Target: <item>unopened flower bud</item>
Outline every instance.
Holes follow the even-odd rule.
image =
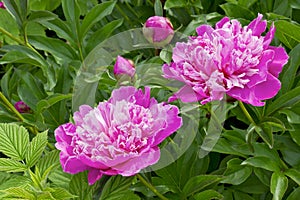
[[[158,47],[161,47],[167,44],[172,40],[174,33],[173,26],[169,19],[159,16],[153,16],[149,18],[148,19],[145,23],[143,29],[143,33],[146,39],[151,43]]]
[[[31,110],[29,106],[22,101],[19,101],[15,103],[14,106],[19,113],[30,113]]]
[[[133,77],[135,73],[135,70],[133,61],[131,60],[126,59],[121,56],[118,56],[115,63],[113,71],[114,75],[118,78],[120,76],[124,75],[128,75],[129,77]]]

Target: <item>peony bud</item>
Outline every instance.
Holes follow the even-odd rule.
[[[118,78],[118,76],[123,75],[127,75],[131,77],[133,77],[135,73],[135,70],[133,61],[126,59],[121,56],[118,56],[115,63],[113,71],[114,75]]]
[[[19,101],[15,103],[14,106],[19,113],[30,113],[31,111],[30,107],[22,101]]]
[[[0,2],[0,8],[5,9],[7,8],[5,7],[3,2]]]
[[[161,47],[167,44],[172,40],[174,33],[173,26],[169,20],[167,18],[159,16],[153,16],[149,18],[148,19],[144,25],[143,29],[143,33],[145,37],[148,41],[156,46]]]

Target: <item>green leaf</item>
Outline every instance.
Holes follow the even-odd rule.
[[[238,4],[247,8],[251,7],[252,5],[258,1],[259,0],[239,0],[238,3]]]
[[[63,100],[70,99],[72,98],[72,94],[65,95],[63,94],[55,94],[48,96],[47,99],[40,100],[37,104],[36,111],[36,115],[38,116],[42,111],[46,109]]]
[[[197,176],[190,178],[183,188],[182,193],[184,194],[185,198],[198,192],[211,185],[219,182],[222,180],[222,176],[214,175],[200,175],[198,176]]]
[[[257,157],[251,157],[247,159],[240,164],[244,165],[248,165],[265,169],[270,171],[274,171],[276,172],[280,171],[280,167],[277,162],[274,161],[267,157],[259,156],[255,156]]]
[[[6,9],[0,9],[0,14],[1,18],[0,23],[0,27],[8,32],[12,35],[14,36],[18,36],[19,35],[19,31],[18,26],[16,23],[16,22],[12,16],[10,15]],[[3,37],[8,44],[12,44],[16,43],[16,42],[7,36],[3,34]],[[2,33],[0,34],[1,36],[2,34]]]
[[[29,2],[31,11],[34,10],[45,10],[52,11],[56,9],[61,3],[61,0],[30,0]]]
[[[168,9],[178,7],[185,7],[187,2],[184,0],[168,0],[165,2],[164,9]]]
[[[223,175],[226,177],[220,182],[222,183],[226,183],[236,185],[238,185],[244,182],[252,173],[252,168],[248,166],[245,166],[241,165],[242,162],[243,161],[237,158],[233,158],[235,159],[232,159],[227,162],[227,166],[226,170]]]
[[[31,44],[37,49],[45,51],[50,53],[54,56],[58,63],[62,63],[75,60],[75,59],[79,59],[77,57],[77,55],[73,48],[72,48],[67,44],[61,40],[47,37],[39,36],[29,36],[28,39]]]
[[[69,186],[70,180],[71,182],[72,175],[67,173],[63,172],[61,167],[60,166],[54,170],[49,174],[48,179],[57,187],[62,187],[68,189],[70,188],[70,192],[76,194],[81,191],[76,191],[76,187],[74,190],[70,187]],[[86,181],[80,180],[81,181],[77,183],[85,185],[87,184]],[[75,180],[72,184],[76,184]],[[75,175],[76,178],[79,175]],[[76,192],[74,193],[73,191],[74,191]]]
[[[0,158],[0,171],[13,172],[22,172],[28,169],[27,168],[24,164],[23,164],[18,161],[12,159],[6,158]]]
[[[54,165],[58,167],[60,165],[59,158],[59,152],[61,151],[55,150],[50,151],[52,152],[47,153],[40,159],[38,161],[36,165],[39,169],[41,174],[45,174],[43,173],[50,167]]]
[[[93,9],[87,13],[87,14],[83,20],[82,23],[80,30],[80,34],[79,37],[81,41],[85,36],[86,34],[91,28],[95,23],[99,21],[106,16],[112,13],[113,10],[116,2],[114,1],[109,1],[97,5],[93,7]]]
[[[26,150],[28,148],[29,140],[29,136],[28,132],[24,127],[16,125],[17,124],[0,124],[0,152],[1,152],[9,157],[13,159],[19,160],[23,160],[25,156]]]
[[[280,79],[282,84],[280,92],[283,94],[284,94],[290,90],[293,87],[296,76],[297,71],[300,65],[300,44],[299,44],[289,52],[289,60],[288,64],[284,66],[282,73],[280,73]]]
[[[300,187],[296,187],[298,188],[295,188],[293,192],[291,193],[290,194],[287,198],[286,200],[298,200],[300,195]]]
[[[78,5],[77,1],[73,0],[72,1],[66,0],[62,0],[62,6],[64,14],[71,31],[71,35],[73,39],[73,41],[78,42],[78,38],[80,31],[79,27],[80,9]]]
[[[67,24],[67,23],[58,18],[56,18],[56,19],[48,21],[39,21],[40,24],[49,29],[55,31],[55,32],[59,37],[64,39],[73,44],[73,45],[76,44],[72,36],[72,33],[70,28]]]
[[[163,11],[162,4],[160,0],[155,0],[154,5],[154,10],[155,16],[163,16]]]
[[[69,192],[77,196],[78,196],[79,199],[92,199],[92,195],[93,189],[94,189],[96,184],[95,184],[92,186],[88,185],[87,178],[87,171],[86,171],[73,175],[75,176],[72,176],[71,180],[69,183]]]
[[[44,91],[42,83],[35,77],[30,73],[26,71],[21,71],[17,70],[18,75],[21,80],[20,84],[18,86],[18,95],[20,96],[21,100],[25,102],[32,110],[36,110],[37,103],[42,99],[46,98],[47,96],[46,92]]]
[[[276,20],[274,24],[276,28],[275,36],[279,38],[279,40],[285,44],[288,48],[293,49],[300,41],[300,26],[297,24],[292,23],[284,20],[278,20],[277,22]]]
[[[43,131],[45,132],[39,133],[37,134],[30,143],[28,150],[27,150],[25,158],[26,158],[26,164],[29,168],[33,166],[40,158],[43,152],[44,151],[48,141],[47,140],[47,131]]]
[[[257,126],[255,126],[256,133],[258,134],[269,147],[269,148],[273,148],[274,142],[273,134],[271,125],[268,123],[262,123]]]
[[[4,3],[6,8],[8,11],[13,17],[16,21],[18,25],[20,30],[22,29],[24,21],[24,19],[21,13],[20,9],[15,0],[3,0]]]
[[[227,16],[237,18],[241,18],[251,20],[255,18],[256,17],[253,12],[246,8],[232,3],[226,3],[219,6],[225,11],[225,12]]]
[[[269,105],[266,110],[266,114],[264,115],[270,115],[277,111],[278,110],[286,107],[290,107],[299,102],[300,102],[300,86],[299,86],[295,88],[282,95],[270,104]]]
[[[299,186],[300,184],[300,171],[298,169],[292,168],[290,169],[289,169],[285,171],[285,175],[289,176],[289,177],[295,181]]]
[[[11,178],[10,179],[0,183],[0,190],[4,190],[12,187],[25,187],[31,183],[31,182],[30,178],[24,176],[16,175],[11,175]],[[8,174],[7,172],[4,173]]]
[[[216,191],[214,190],[205,190],[205,191],[198,193],[193,196],[195,200],[207,200],[216,199],[220,199],[220,200],[224,198],[225,197]]]
[[[67,199],[76,198],[76,196],[71,194],[69,191],[63,188],[55,188],[52,187],[45,190],[49,190],[49,191],[53,197],[54,199],[59,200],[63,200]]]
[[[124,194],[130,192],[129,188],[132,183],[134,177],[127,177],[117,176],[113,176],[107,181],[103,188],[103,190],[101,196],[99,200],[103,200],[114,199],[116,200],[119,199],[120,195],[124,197],[123,193]]]
[[[28,18],[28,22],[29,21],[39,22],[52,20],[58,18],[56,17],[58,16],[53,13],[48,11],[42,10],[32,10]]]
[[[272,174],[271,181],[271,185],[270,190],[273,195],[273,200],[281,200],[284,195],[285,191],[286,192],[288,185],[288,180],[286,176],[279,172],[276,172]]]
[[[261,168],[254,168],[254,170],[253,170],[258,179],[265,185],[269,187],[270,185],[270,183],[272,172],[266,170]]]
[[[88,52],[90,51],[103,41],[109,37],[113,32],[113,31],[119,27],[123,24],[123,19],[120,19],[112,21],[105,25],[101,28],[92,34],[88,40],[88,42],[86,46]]]
[[[24,188],[16,187],[12,187],[10,188],[9,188],[5,190],[4,189],[5,194],[5,198],[10,199],[36,199],[36,198],[32,191],[28,190]]]
[[[234,185],[230,187],[231,189],[235,191],[239,191],[250,194],[264,194],[268,192],[270,188],[261,183],[259,179],[255,176],[250,176],[246,181],[239,185]]]

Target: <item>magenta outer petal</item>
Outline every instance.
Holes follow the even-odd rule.
[[[263,106],[264,104],[264,102],[262,102],[256,98],[254,93],[253,89],[249,89],[248,87],[242,88],[234,87],[236,88],[233,88],[229,91],[226,93],[230,96],[236,99],[252,105],[255,106]]]
[[[280,81],[271,74],[269,74],[266,81],[254,87],[254,92],[257,99],[262,100],[269,99],[273,97],[277,94],[281,87],[281,85]]]
[[[288,55],[283,47],[276,47],[270,46],[269,49],[272,49],[275,53],[274,57],[272,61],[269,65],[268,68],[269,72],[275,76],[276,77],[278,77],[279,73],[281,72],[283,67],[288,61],[289,56]]]
[[[206,32],[207,35],[211,35],[211,33],[215,30],[209,25],[202,25],[198,27],[197,26],[196,31],[199,36],[203,36]]]
[[[74,174],[90,169],[90,167],[89,167],[84,164],[78,159],[74,156],[72,156],[68,155],[63,152],[61,152],[60,155],[60,160],[62,167],[63,171],[69,173]]]
[[[175,106],[167,105],[164,107],[169,107],[167,113],[167,118],[166,123],[167,121],[167,127],[160,131],[155,135],[155,140],[152,146],[155,146],[159,144],[166,138],[176,131],[177,130],[182,126],[182,118],[178,116],[179,112],[179,109]]]
[[[183,102],[187,103],[192,102],[196,102],[204,98],[205,97],[200,97],[193,89],[193,88],[187,85],[184,86],[172,96],[169,98],[168,102],[171,102],[175,100],[179,99]]]
[[[88,181],[89,185],[93,185],[95,182],[101,178],[103,174],[100,170],[96,169],[91,169],[88,174]]]
[[[265,31],[267,23],[266,20],[261,21],[263,16],[262,14],[258,14],[258,17],[251,22],[248,26],[249,27],[247,28],[252,30],[252,35],[259,36]]]
[[[100,161],[94,161],[90,159],[92,158],[90,158],[84,154],[80,154],[78,157],[78,160],[79,158],[81,162],[88,166],[89,166],[93,168],[102,169],[102,170],[109,169],[109,167],[102,162]]]
[[[118,170],[120,175],[127,176],[131,176],[136,174],[140,172],[140,170],[150,165],[152,165],[159,161],[160,155],[160,151],[158,147],[154,147],[156,148],[152,148],[150,151],[140,155],[140,157],[136,157],[131,159],[126,162],[121,164],[114,167],[114,169]]]
[[[246,84],[249,88],[253,87],[258,84],[265,81],[267,77],[268,71],[268,66],[274,57],[274,51],[270,50],[267,50],[263,52],[262,57],[259,64],[256,67],[256,69],[259,69],[258,74],[254,74],[253,76],[249,77],[250,82]]]
[[[118,89],[112,91],[111,97],[109,101],[110,103],[114,104],[119,101],[126,100],[134,94],[137,90],[136,88],[132,86],[129,86],[125,87],[123,86]]]
[[[270,28],[269,32],[267,32],[266,36],[264,38],[263,48],[265,49],[268,48],[271,42],[274,37],[275,31],[276,29],[273,23]]]
[[[227,17],[222,18],[219,22],[217,22],[215,26],[216,28],[217,29],[222,28],[225,23],[230,21],[231,20]]]

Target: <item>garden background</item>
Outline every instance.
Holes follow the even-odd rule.
[[[278,199],[296,200],[300,198],[300,78],[299,74],[300,56],[300,0],[116,0],[108,1],[86,0],[3,0],[0,10],[0,70],[1,82],[0,105],[0,199],[128,199],[180,199],[199,200],[214,199],[237,200],[259,200]],[[113,176],[105,175],[94,184],[89,185],[86,171],[75,174],[63,173],[59,157],[59,151],[55,147],[56,140],[53,132],[61,125],[71,121],[74,113],[83,102],[93,106],[110,98],[112,91],[122,85],[133,85],[138,88],[151,87],[151,95],[159,102],[168,102],[168,98],[177,91],[179,86],[163,77],[161,69],[164,63],[170,63],[172,58],[172,48],[186,36],[196,35],[196,28],[204,23],[213,26],[225,16],[238,20],[244,27],[256,18],[259,12],[267,22],[268,29],[274,24],[276,31],[271,46],[284,47],[290,58],[280,74],[281,88],[276,96],[265,101],[265,105],[257,107],[228,97],[218,104],[183,103],[179,100],[171,103],[180,109],[183,124],[181,133],[175,133],[162,142],[159,146],[168,157],[166,165],[159,161],[162,167],[147,168],[137,175],[127,177],[119,175]],[[173,25],[175,34],[172,42],[164,46],[148,45],[139,33],[135,38],[135,30],[140,31],[148,18],[155,15],[167,17]],[[118,54],[132,60],[136,70],[134,78],[119,79],[112,71]],[[212,148],[204,149],[203,142],[207,136],[214,136]],[[14,105],[21,101],[30,107],[22,110]],[[139,48],[132,48],[138,42],[143,42]],[[111,56],[108,61],[102,62],[107,56]],[[184,138],[176,140],[176,134]],[[104,48],[109,55],[102,54]]]

